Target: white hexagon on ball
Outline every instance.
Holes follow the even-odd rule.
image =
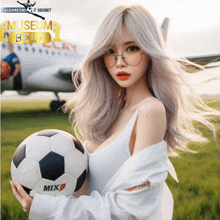
[[[20,178],[21,176],[14,164],[12,161],[11,166],[11,173],[13,173],[12,180],[14,183],[19,182],[20,182]]]
[[[18,182],[24,186],[30,189],[34,187],[37,182],[39,182],[42,177],[40,171],[39,164],[37,161],[27,158],[25,158],[19,165],[17,169],[17,172],[20,174],[19,181],[16,182]]]
[[[72,138],[71,137],[61,133],[55,135],[50,138],[51,143],[51,147],[52,151],[57,153],[63,156],[65,156],[69,150],[74,149],[74,143]]]
[[[51,151],[51,146],[50,139],[49,137],[39,136],[34,136],[32,140],[28,142],[26,150],[26,157],[31,158],[38,161],[44,157],[47,153]]]
[[[75,150],[72,151],[68,153],[69,154],[65,156],[65,173],[70,175],[71,176],[75,176],[73,177],[78,178],[84,171],[86,166],[87,169],[87,157],[86,153],[83,154],[79,151],[75,149]]]

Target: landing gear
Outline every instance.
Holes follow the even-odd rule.
[[[59,101],[53,100],[52,102],[51,100],[50,107],[51,112],[58,112],[56,111],[61,112],[62,112],[61,106],[62,107],[64,103],[65,105],[65,101]]]
[[[61,106],[62,107],[65,103],[67,101],[60,101],[59,97],[57,93],[55,93],[55,94],[57,98],[57,100],[54,100],[50,102],[50,111],[53,112],[62,112]]]

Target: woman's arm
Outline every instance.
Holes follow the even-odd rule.
[[[22,206],[25,213],[29,213],[32,204],[33,198],[33,196],[28,195],[21,185],[17,183],[17,188],[15,185],[11,180],[10,182],[13,192],[14,195]],[[74,197],[77,198],[81,196],[82,195],[87,195],[88,193],[88,184],[89,174],[87,174],[85,181],[81,188],[74,194]]]
[[[160,142],[164,139],[164,135],[166,131],[166,113],[165,108],[162,102],[156,99],[150,99],[152,100],[147,100],[140,105],[142,106],[139,106],[139,111],[136,128],[136,138],[133,153],[134,154],[141,150],[154,144]],[[150,187],[151,183],[147,180],[146,181],[138,185],[136,185],[126,189],[128,191],[134,191],[142,189],[146,187]]]

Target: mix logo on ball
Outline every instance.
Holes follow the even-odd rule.
[[[62,184],[52,185],[44,185],[44,187],[43,191],[61,191],[65,189],[66,185],[66,183]]]
[[[21,8],[17,7],[5,7],[1,8],[1,13],[28,13],[40,18],[44,21],[34,20],[27,20],[21,21],[23,20],[5,21],[0,24],[0,42],[4,42],[8,41],[11,43],[25,44],[28,43],[43,44],[48,43],[52,40],[54,42],[62,42],[60,35],[60,31],[61,25],[54,21],[46,21],[44,17],[35,12],[51,12],[51,8],[33,8],[36,3],[31,4],[29,0],[25,4],[18,1],[16,2],[25,7]],[[54,36],[52,37],[49,31],[53,32]]]

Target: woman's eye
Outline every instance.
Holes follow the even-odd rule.
[[[130,46],[125,50],[128,51],[137,51],[141,49],[137,46]]]
[[[114,54],[114,50],[112,49],[110,49],[105,53],[110,54]]]

